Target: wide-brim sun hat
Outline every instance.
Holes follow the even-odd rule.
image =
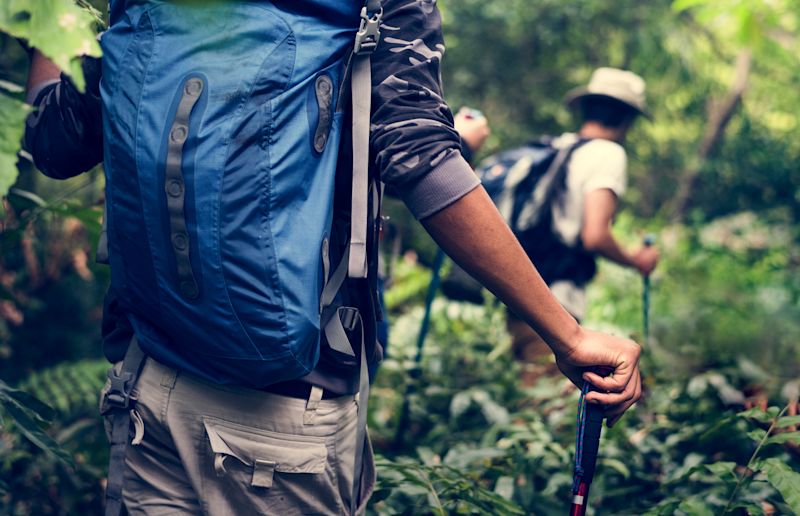
[[[630,107],[648,119],[653,119],[646,104],[645,91],[645,82],[642,77],[630,71],[614,68],[605,67],[594,70],[588,85],[575,88],[566,94],[564,101],[569,108],[575,108],[581,100],[590,97],[604,97],[616,100]]]

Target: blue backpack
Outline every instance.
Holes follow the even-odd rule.
[[[367,278],[370,234],[379,204],[378,188],[368,173],[368,142],[370,99],[369,54],[378,41],[379,17],[366,16],[365,1],[305,0],[183,2],[156,0],[111,0],[111,25],[100,41],[104,50],[101,90],[103,102],[108,244],[114,291],[128,315],[143,352],[161,362],[218,383],[243,385],[255,388],[307,375],[317,365],[322,334],[332,348],[350,357],[356,356],[347,338],[359,316],[343,304],[342,284]],[[353,199],[343,247],[340,235],[332,235],[334,195]],[[347,192],[336,192],[337,172],[347,174]]]

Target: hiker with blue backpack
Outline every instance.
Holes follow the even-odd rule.
[[[366,429],[367,365],[381,359],[375,336],[377,247],[382,183],[393,187],[442,248],[547,340],[564,373],[577,384],[586,379],[598,388],[587,401],[604,405],[611,425],[641,396],[637,343],[582,328],[551,294],[462,156],[451,112],[442,98],[439,69],[444,48],[440,17],[433,0],[391,0],[348,3],[335,0],[214,1],[197,3],[111,0],[109,29],[102,35],[103,64],[86,60],[87,89],[79,93],[68,78],[35,56],[31,101],[38,109],[27,122],[25,144],[41,171],[55,178],[71,177],[94,166],[88,156],[102,157],[106,179],[105,228],[97,255],[111,263],[112,279],[105,306],[104,353],[113,364],[101,404],[110,428],[111,454],[107,492],[107,514],[331,514],[362,514],[374,485],[374,463]],[[615,373],[603,378],[587,368],[606,365]]]

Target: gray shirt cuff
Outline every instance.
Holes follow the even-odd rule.
[[[446,159],[429,173],[423,176],[418,180],[396,186],[400,196],[415,217],[419,220],[426,218],[449,206],[477,187],[481,182],[465,159],[457,152]]]

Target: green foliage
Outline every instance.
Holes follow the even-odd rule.
[[[754,366],[742,369],[743,380],[755,383],[767,383],[774,389],[789,379],[800,377],[800,365],[797,361],[797,344],[800,340],[800,291],[793,231],[786,215],[776,212],[760,218],[751,213],[743,213],[716,221],[709,225],[671,226],[657,232],[662,259],[652,279],[651,312],[651,342],[647,343],[657,366],[665,370],[690,371],[705,367],[727,367],[746,361]],[[628,334],[641,336],[641,281],[635,273],[601,261],[601,273],[589,292],[589,311],[587,322],[590,326],[611,327]],[[617,220],[616,231],[620,237],[635,235],[634,229],[644,225],[627,214]]]
[[[602,514],[798,513],[797,416],[782,416],[779,409],[739,411],[754,392],[777,403],[799,377],[800,295],[797,224],[800,219],[797,130],[799,119],[798,3],[791,0],[718,2],[709,0],[608,1],[442,0],[448,50],[442,73],[452,105],[469,104],[487,113],[494,132],[484,152],[508,147],[543,133],[555,133],[576,127],[560,100],[565,91],[586,81],[593,67],[609,65],[633,69],[645,77],[656,122],[637,125],[628,144],[632,182],[617,228],[632,243],[644,217],[659,213],[671,200],[685,170],[701,167],[689,225],[668,227],[654,221],[664,259],[653,279],[652,336],[645,353],[647,400],[604,435],[590,505]],[[0,440],[0,514],[99,514],[107,447],[95,404],[106,366],[102,360],[74,361],[99,355],[99,319],[108,271],[90,264],[89,253],[98,231],[100,187],[97,173],[62,184],[38,178],[24,161],[17,179],[16,156],[26,110],[19,101],[25,57],[11,37],[2,36],[0,112],[0,196],[14,180],[0,237],[0,375],[18,388],[0,387],[5,418]],[[509,358],[503,310],[497,306],[471,307],[437,300],[421,367],[412,361],[430,272],[402,261],[387,297],[392,324],[391,347],[374,389],[370,426],[379,453],[379,487],[370,510],[380,514],[564,514],[569,499],[576,393],[560,380],[542,380],[533,388],[520,388],[517,367]],[[94,35],[98,14],[67,0],[6,0],[0,4],[0,29],[42,49],[82,84],[78,54],[99,54]],[[590,293],[589,325],[639,337],[641,321],[641,279],[606,263]],[[752,51],[753,67],[745,93],[720,142],[703,164],[696,155],[713,109],[729,91],[735,75],[735,55]],[[419,264],[431,263],[435,247],[397,204],[387,207],[405,246],[417,250]],[[408,386],[411,422],[406,434],[396,439],[397,418]],[[25,392],[54,406],[49,412]],[[53,456],[65,452],[75,468]]]
[[[540,135],[576,129],[578,125],[561,103],[564,93],[588,80],[591,70],[602,65],[632,69],[645,78],[654,121],[637,123],[627,141],[631,183],[624,200],[638,216],[649,216],[665,211],[678,191],[686,170],[701,167],[697,183],[691,194],[691,205],[704,220],[745,210],[762,210],[782,206],[791,208],[795,222],[800,220],[796,193],[800,178],[795,164],[800,158],[798,139],[792,137],[800,123],[796,108],[800,100],[798,5],[794,0],[721,2],[714,0],[691,0],[687,2],[578,0],[529,2],[524,0],[460,0],[439,2],[444,12],[447,50],[442,71],[449,101],[453,106],[470,105],[485,112],[493,131],[483,153],[505,149]],[[724,102],[737,78],[736,57],[745,49],[752,54],[752,72],[747,74],[742,103],[733,105],[731,120],[705,161],[697,157],[703,139],[718,121],[709,115]]]
[[[18,411],[28,414],[35,422],[32,431],[30,422],[18,419],[10,425],[0,428],[0,514],[100,514],[108,450],[102,422],[98,412],[98,394],[103,384],[108,364],[103,360],[65,363],[51,369],[46,369],[32,375],[16,389],[10,389],[0,382],[0,395],[3,410],[7,409],[5,392],[18,401]],[[50,422],[46,432],[42,427],[46,419]],[[34,409],[41,417],[31,415]],[[45,400],[51,407],[37,400]]]
[[[4,196],[16,178],[16,171],[17,155],[24,128],[24,120],[30,110],[25,104],[11,97],[0,92],[0,119],[4,120],[0,128],[0,197]],[[0,206],[0,215],[3,210]]]
[[[39,50],[70,76],[80,90],[84,89],[85,83],[81,66],[81,55],[100,56],[101,50],[96,38],[96,28],[102,24],[102,15],[86,1],[60,0],[4,0],[0,5],[0,35],[4,33],[24,41]],[[24,120],[30,108],[15,98],[0,92],[0,118],[4,121],[0,129],[0,198],[4,197],[17,177],[17,158],[24,127]],[[8,90],[9,83],[2,83],[0,89]]]
[[[41,425],[48,423],[48,415],[52,415],[52,409],[47,405],[23,391],[11,388],[0,380],[0,422],[6,416],[10,417],[16,429],[36,446],[58,459],[71,465],[71,458],[59,446],[53,439],[42,430]]]
[[[98,394],[104,383],[109,365],[105,360],[85,360],[77,362],[64,363],[52,368],[42,370],[28,376],[21,385],[22,389],[47,402],[59,415],[62,420],[88,415],[96,411],[98,400]]]
[[[664,259],[653,280],[652,336],[644,354],[646,399],[614,428],[604,430],[597,473],[589,505],[604,514],[718,514],[745,510],[751,514],[790,513],[794,508],[800,459],[791,444],[797,442],[800,417],[783,415],[778,408],[741,410],[750,396],[795,399],[797,371],[796,350],[800,319],[797,315],[798,286],[788,258],[797,254],[789,229],[780,215],[760,218],[745,214],[708,225],[666,227],[658,232]],[[438,300],[433,305],[431,329],[419,369],[413,362],[424,294],[418,286],[430,273],[406,263],[396,267],[393,290],[416,293],[392,305],[389,358],[381,367],[371,403],[370,427],[377,451],[385,457],[380,463],[378,491],[371,510],[379,514],[439,513],[441,506],[454,513],[565,514],[570,498],[577,393],[561,379],[541,379],[534,388],[520,388],[518,365],[510,361],[502,308],[490,303],[481,307]],[[606,264],[590,291],[591,307],[588,325],[635,336],[641,334],[641,280],[635,274]],[[408,383],[412,419],[402,440],[396,439],[397,417]],[[495,493],[513,505],[487,510],[479,508],[486,491]],[[453,499],[441,475],[455,481],[459,473],[468,488]],[[632,235],[641,222],[627,214],[618,219],[619,232]]]
[[[71,0],[6,0],[0,7],[0,31],[25,40],[32,46],[38,49],[72,77],[79,89],[83,90],[84,82],[80,59],[82,55],[100,56],[101,52],[96,37],[95,29],[101,17],[88,3],[84,2],[79,6]]]

